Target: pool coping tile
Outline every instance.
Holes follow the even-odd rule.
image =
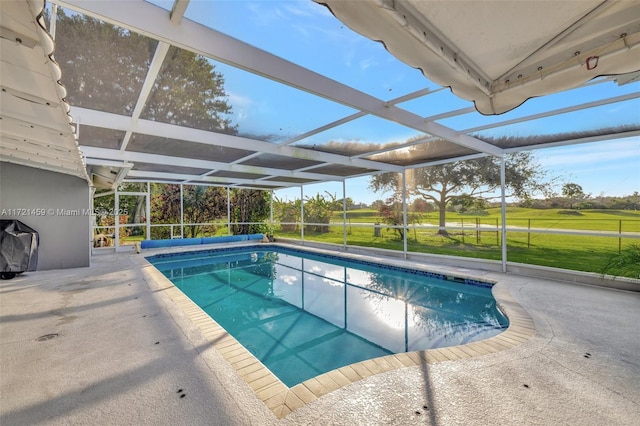
[[[428,364],[466,360],[508,350],[526,342],[535,334],[535,325],[531,317],[512,296],[504,283],[497,282],[493,284],[492,291],[498,307],[509,320],[508,330],[490,338],[461,345],[388,355],[355,363],[320,375],[289,388],[220,325],[169,281],[163,274],[153,267],[146,267],[142,270],[149,277],[149,282],[164,291],[177,308],[184,314],[202,335],[229,364],[253,391],[256,395],[275,416],[280,419],[326,394],[371,376],[403,368],[408,368]],[[470,274],[467,278],[481,282],[487,282],[487,278],[475,277]],[[305,248],[305,251],[316,252],[321,250]],[[350,254],[343,253],[344,257],[350,258]],[[148,266],[153,266],[145,259]],[[426,268],[425,264],[417,266]]]

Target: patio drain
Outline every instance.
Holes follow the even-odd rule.
[[[59,336],[59,334],[57,333],[52,333],[50,334],[46,334],[35,339],[35,341],[41,342],[51,340]]]

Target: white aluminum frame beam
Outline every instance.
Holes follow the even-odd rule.
[[[138,120],[154,86],[155,81],[160,71],[163,62],[171,46],[167,43],[159,42],[156,49],[140,93],[134,108],[131,119]],[[121,151],[126,150],[132,135],[132,131],[127,131],[121,145]]]
[[[189,4],[190,0],[175,0],[174,4],[170,13],[170,19],[172,23],[176,25],[180,24],[184,15]]]
[[[612,133],[600,135],[546,143],[530,146],[509,148],[505,149],[505,154],[516,152],[543,149],[564,146],[604,141],[616,139],[622,139],[640,136],[640,129],[631,131],[616,133]],[[470,160],[487,156],[487,154],[472,154],[466,156],[434,161],[408,166],[407,169],[411,169],[434,166],[459,161]]]
[[[374,161],[354,158],[302,148],[279,145],[268,142],[197,129],[178,126],[149,120],[137,119],[131,117],[77,107],[71,109],[73,115],[86,125],[133,132],[165,138],[188,141],[202,144],[254,151],[282,156],[343,165],[347,166],[389,171],[400,172],[402,167]]]
[[[640,97],[640,92],[636,92],[608,98],[553,110],[489,124],[461,130],[461,133],[468,133],[500,127],[539,119],[582,110],[625,101],[635,99]],[[356,155],[354,158],[360,158],[405,148],[439,139],[434,137],[425,137],[411,142]],[[475,111],[475,108],[471,107],[454,111],[429,118],[429,120],[445,118],[468,113]],[[537,146],[528,146],[513,148],[504,148],[505,153],[520,150],[537,149]],[[444,163],[461,160],[464,158],[454,159],[450,160],[444,160]],[[442,164],[442,162],[437,161],[428,163],[429,165]],[[415,166],[407,166],[410,168],[415,168]]]
[[[523,148],[523,147],[507,149],[504,151],[507,153],[528,150],[534,150],[558,147],[571,145],[605,141],[609,140],[631,138],[640,136],[640,130],[633,130],[631,131],[593,136],[591,136],[555,142],[551,142]]]
[[[320,127],[292,138],[281,144],[285,145],[289,145],[298,141],[330,129],[349,122],[367,115],[365,112],[360,111],[332,122]],[[441,91],[445,88],[442,88],[431,90],[427,88],[420,90],[393,99],[387,102],[391,105],[393,105],[411,100]],[[355,157],[359,159],[359,156]]]
[[[518,118],[498,122],[466,129],[462,132],[475,132],[492,128],[501,127],[509,125],[563,114],[582,110],[625,101],[640,98],[640,92],[634,92],[628,94],[607,98],[572,106],[547,111]]]
[[[156,154],[144,153],[129,151],[123,152],[119,150],[86,146],[81,148],[87,158],[87,164],[97,164],[97,162],[107,160],[137,163],[144,163],[215,170],[257,174],[268,176],[278,176],[303,179],[324,181],[333,180],[338,181],[344,179],[344,177],[324,174],[294,171],[281,169],[242,165],[232,165],[227,163]],[[200,179],[206,175],[183,175],[188,177],[188,179],[193,180]]]
[[[300,185],[298,183],[270,181],[265,181],[254,179],[246,179],[230,178],[210,176],[203,176],[197,177],[187,174],[172,173],[131,170],[127,176],[127,178],[135,179],[164,180],[183,180],[198,181],[193,185],[197,185],[202,182],[223,184],[228,185],[238,184],[245,185],[250,185],[273,186],[274,188],[287,187],[296,187]]]

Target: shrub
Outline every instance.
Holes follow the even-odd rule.
[[[620,251],[620,253],[611,257],[605,266],[602,271],[602,275],[611,275],[632,278],[640,278],[640,244],[631,244]]]

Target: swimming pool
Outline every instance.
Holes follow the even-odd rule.
[[[146,258],[182,291],[243,345],[289,387],[331,370],[360,361],[390,354],[463,344],[491,337],[505,330],[509,322],[497,308],[491,292],[491,284],[369,262],[349,260],[336,256],[322,255],[301,250],[261,244],[257,246],[211,250],[153,256]]]

